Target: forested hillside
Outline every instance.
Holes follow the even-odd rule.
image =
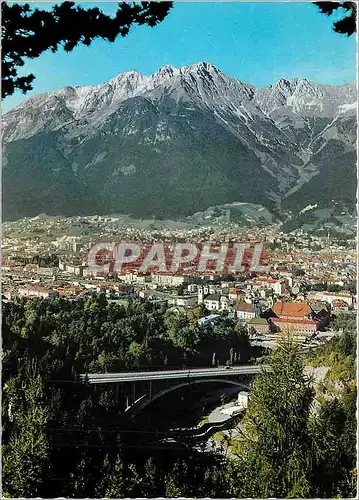
[[[243,433],[244,439],[236,443],[234,456],[200,454],[190,449],[183,451],[144,450],[136,447],[139,437],[133,430],[133,424],[123,412],[124,407],[113,388],[106,386],[96,389],[89,385],[75,383],[77,373],[152,369],[167,367],[211,366],[214,352],[222,364],[229,360],[231,348],[237,355],[236,359],[246,363],[259,354],[251,348],[245,332],[234,320],[226,319],[221,326],[204,330],[198,327],[197,320],[204,312],[199,309],[190,315],[175,314],[166,308],[143,301],[130,302],[127,308],[109,303],[102,296],[84,301],[39,300],[3,303],[3,401],[2,410],[3,432],[3,489],[5,497],[142,497],[174,496],[245,497],[354,497],[356,489],[356,389],[355,374],[356,334],[352,324],[343,320],[344,333],[321,350],[311,363],[332,363],[330,373],[335,387],[316,388],[304,372],[304,361],[297,347],[286,341],[268,360],[273,370],[259,376],[253,385]],[[314,402],[320,400],[316,411]]]

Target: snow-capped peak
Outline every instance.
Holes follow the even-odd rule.
[[[211,74],[215,73],[217,74],[222,73],[211,63],[202,61],[202,62],[195,63],[191,65],[182,67],[180,71],[183,73],[196,73],[200,74],[207,73]]]
[[[255,115],[263,113],[275,117],[279,113],[287,114],[289,109],[298,115],[309,116],[320,113],[332,118],[339,113],[348,115],[355,112],[353,106],[356,99],[356,89],[354,84],[335,87],[317,84],[304,78],[295,78],[291,80],[281,78],[275,84],[265,88],[258,88],[226,75],[209,62],[202,61],[188,66],[176,68],[168,63],[152,75],[146,76],[135,70],[120,73],[107,82],[96,86],[78,87],[69,87],[31,97],[7,113],[4,118],[5,140],[12,141],[21,138],[27,138],[41,131],[55,130],[75,120],[86,124],[86,133],[92,133],[108,116],[117,111],[122,102],[137,96],[144,96],[150,99],[162,100],[165,91],[175,102],[184,101],[191,102],[197,106],[221,113],[230,113],[246,121]],[[228,119],[221,115],[221,119],[224,123]],[[33,118],[36,114],[36,126]]]
[[[137,86],[139,83],[144,81],[147,77],[135,70],[131,70],[131,71],[119,73],[119,74],[111,79],[107,82],[100,86],[101,87],[110,86],[114,87],[121,86],[128,84],[132,86]]]
[[[178,69],[173,66],[169,64],[166,64],[166,65],[162,67],[153,75],[154,77],[159,76],[172,76],[177,73],[178,73]]]

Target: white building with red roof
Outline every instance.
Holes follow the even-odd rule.
[[[278,294],[276,295],[281,295],[285,289],[289,288],[289,284],[287,279],[278,279],[270,277],[264,277],[259,277],[254,279],[252,285],[254,289],[264,287],[272,289],[274,293]]]
[[[28,297],[36,297],[45,298],[54,297],[58,296],[58,292],[52,289],[39,285],[27,285],[24,287],[19,288],[18,293],[19,296]]]

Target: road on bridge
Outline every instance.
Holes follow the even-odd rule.
[[[226,377],[236,375],[240,375],[255,374],[261,371],[270,368],[266,365],[245,365],[228,368],[214,368],[179,370],[172,370],[141,372],[106,373],[100,374],[79,374],[80,381],[84,381],[87,376],[89,384],[97,384],[121,382],[130,382],[155,380],[178,379],[189,379]]]

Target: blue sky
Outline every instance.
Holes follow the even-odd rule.
[[[176,3],[163,23],[153,29],[145,26],[133,28],[127,38],[119,38],[113,43],[97,40],[89,47],[79,46],[69,54],[60,49],[56,54],[47,51],[37,59],[28,61],[21,74],[35,73],[34,91],[23,95],[20,91],[3,101],[4,112],[32,95],[70,85],[96,85],[106,81],[123,71],[135,69],[148,76],[167,63],[178,67],[201,61],[211,62],[228,75],[258,86],[267,86],[282,78],[306,77],[319,83],[340,84],[356,80],[356,38],[337,34],[332,31],[332,19],[319,13],[318,8],[309,3],[284,2],[270,3],[252,2],[196,3],[183,2]],[[106,2],[94,4],[89,2],[87,6],[97,5],[107,14],[115,13],[117,3]],[[33,6],[50,7],[51,3],[34,3]]]

